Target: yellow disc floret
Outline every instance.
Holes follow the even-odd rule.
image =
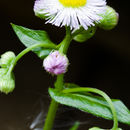
[[[59,0],[60,3],[63,3],[61,4],[67,7],[74,7],[72,8],[80,7],[84,6],[86,4],[87,0]]]

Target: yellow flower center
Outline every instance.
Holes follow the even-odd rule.
[[[59,0],[59,2],[63,5],[67,7],[74,7],[72,8],[84,6],[86,4],[87,0]]]

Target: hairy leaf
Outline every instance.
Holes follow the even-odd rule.
[[[38,30],[34,30],[30,29],[20,26],[13,24],[11,24],[13,28],[13,29],[21,42],[27,47],[37,44],[42,44],[40,43],[46,44],[50,44],[54,45],[50,39],[49,40],[48,34],[44,31]],[[39,57],[42,59],[49,54],[52,49],[47,49],[40,47],[32,50],[32,51],[36,53],[38,56]]]
[[[73,107],[77,108],[85,112],[91,113],[92,114],[96,116],[111,120],[113,119],[113,117],[111,111],[107,102],[102,98],[98,96],[89,95],[85,95],[80,93],[66,93],[60,92],[51,88],[50,87],[49,92],[50,96],[56,101],[62,104]],[[130,125],[130,112],[124,104],[119,100],[117,100],[113,99],[112,101],[114,105],[117,112],[118,121],[119,121],[126,124]]]

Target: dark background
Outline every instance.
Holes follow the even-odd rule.
[[[84,43],[80,43],[72,42],[68,54],[70,62],[69,71],[66,75],[65,80],[68,82],[74,82],[82,86],[95,87],[104,91],[113,98],[117,98],[122,100],[125,104],[130,110],[130,93],[129,89],[130,85],[130,75],[130,36],[129,38],[130,31],[130,27],[129,22],[130,18],[129,11],[129,3],[116,0],[108,0],[108,4],[116,9],[116,11],[120,14],[120,18],[118,26],[114,29],[110,31],[106,31],[98,29],[94,37],[86,42]],[[52,85],[55,79],[53,76],[53,79],[45,72],[42,66],[42,61],[34,54],[30,52],[20,60],[16,67],[14,71],[16,79],[16,88],[13,93],[8,95],[0,94],[0,130],[28,130],[30,124],[42,107],[45,111],[46,114],[47,107],[50,99],[47,93],[48,86]],[[43,21],[38,18],[34,16],[33,7],[34,1],[28,0],[1,0],[0,3],[0,55],[6,51],[10,50],[13,51],[17,54],[25,48],[20,42],[17,38],[12,29],[10,25],[11,22],[20,25],[30,28],[35,29],[43,29],[47,31],[54,42],[60,42],[63,37],[65,33],[64,28],[59,28],[49,25],[45,25]],[[95,125],[106,128],[107,126],[109,129],[113,122],[108,122],[107,120],[103,120],[96,118],[91,117],[90,115],[86,115],[79,111],[73,110],[66,108],[67,113],[71,113],[74,112],[73,116],[75,121],[79,117],[83,122],[86,121],[86,123],[81,123],[87,125],[82,125],[80,129],[82,130],[86,130],[90,127]],[[126,130],[130,130],[130,128],[125,125],[120,126]],[[66,114],[67,119],[68,118],[73,115]],[[65,108],[61,108],[62,110]]]

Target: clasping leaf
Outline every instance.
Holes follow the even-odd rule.
[[[56,101],[59,103],[69,106],[74,107],[80,110],[85,112],[90,113],[98,117],[100,117],[111,120],[113,119],[113,116],[109,107],[108,103],[103,98],[99,96],[95,96],[91,94],[89,95],[83,93],[83,95],[80,91],[80,93],[66,93],[60,92],[54,89],[50,88],[49,91],[50,96]],[[119,100],[112,99],[112,101],[117,113],[118,121],[126,124],[130,125],[130,112],[126,106]]]

